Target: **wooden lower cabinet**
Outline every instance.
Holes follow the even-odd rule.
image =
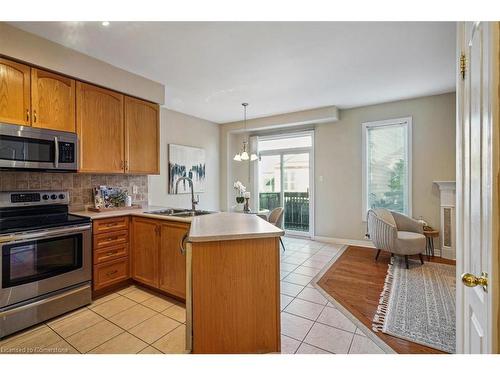
[[[185,299],[186,295],[186,256],[180,252],[180,243],[189,229],[189,224],[169,221],[134,217],[132,219],[131,234],[131,257],[132,263],[131,270],[132,278],[141,283],[159,289],[168,293],[173,296]]]
[[[93,220],[93,291],[100,291],[122,282],[130,278],[129,245],[129,220],[128,216],[114,218]]]
[[[142,283],[153,287],[158,288],[158,256],[159,234],[159,225],[156,220],[148,219],[137,217],[132,217],[132,223],[131,238],[132,278]]]
[[[280,352],[280,260],[279,237],[253,239],[201,242],[192,243],[187,255],[191,257],[192,277],[192,323],[192,352],[196,354],[230,354]]]
[[[189,224],[169,222],[163,222],[161,225],[159,255],[159,289],[171,294],[185,299],[186,295],[186,257],[180,250],[181,242],[189,230]]]
[[[125,257],[114,260],[105,262],[94,266],[94,290],[97,290],[105,288],[126,280],[129,278],[129,264],[128,257]]]
[[[180,222],[150,219],[151,218],[121,216],[113,218],[93,220],[93,239],[94,291],[98,291],[131,278],[140,283],[160,290],[180,299],[186,299],[186,256],[180,252],[180,243],[189,230],[189,224]]]

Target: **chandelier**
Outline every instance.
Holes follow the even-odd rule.
[[[249,155],[248,150],[248,143],[247,141],[243,141],[242,149],[240,153],[238,153],[234,156],[233,160],[238,161],[248,161],[246,160],[254,161],[258,159],[258,157],[255,153],[251,153],[251,155]],[[246,111],[247,109],[248,103],[242,103],[242,105],[244,109],[244,129],[246,132],[246,123],[247,117]]]

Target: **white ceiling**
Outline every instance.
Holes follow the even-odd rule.
[[[106,28],[99,22],[12,22],[15,26],[166,85],[166,106],[171,109],[219,123],[235,121],[242,118],[241,102],[249,102],[248,117],[253,118],[331,105],[346,108],[453,91],[455,86],[455,24],[438,22],[161,22],[113,22]]]

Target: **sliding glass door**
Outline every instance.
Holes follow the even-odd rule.
[[[312,232],[312,191],[311,187],[312,171],[312,151],[313,147],[312,132],[307,132],[268,137],[259,137],[258,143],[260,159],[258,167],[259,193],[259,209],[272,211],[276,207],[284,207],[284,228],[288,234],[310,236]]]
[[[310,185],[309,176],[310,172],[309,161],[309,152],[297,154],[283,154],[282,162],[283,178],[283,199],[285,210],[285,216],[284,221],[286,230],[310,233],[309,227],[310,193]]]

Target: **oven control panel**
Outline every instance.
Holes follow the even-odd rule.
[[[0,192],[0,207],[6,207],[25,206],[36,205],[59,204],[69,204],[69,193],[66,191],[25,191],[21,192]]]

